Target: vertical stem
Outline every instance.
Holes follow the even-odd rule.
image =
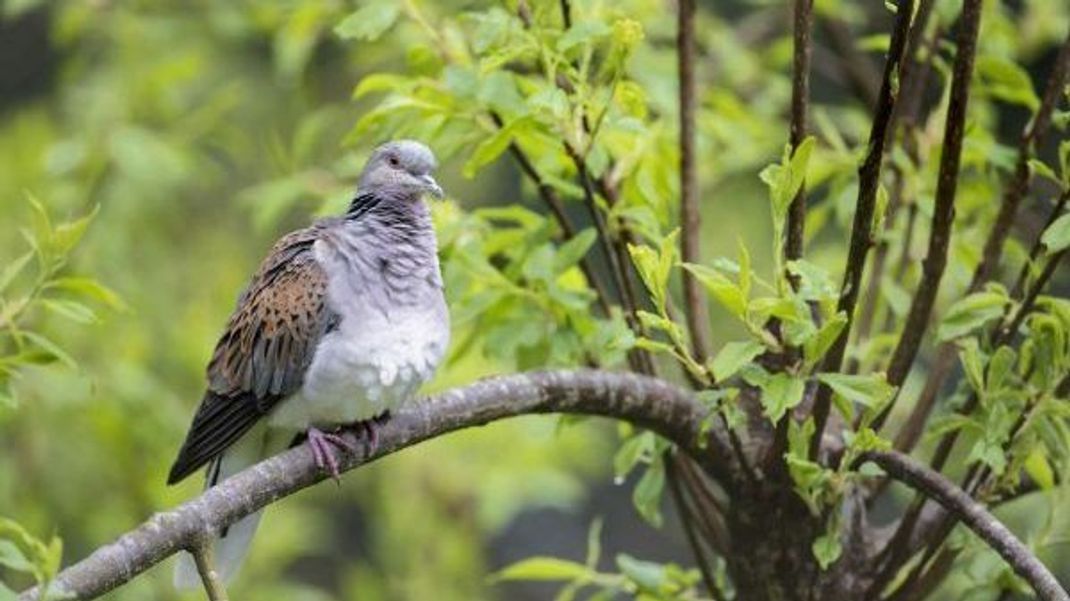
[[[931,36],[926,38],[926,32],[935,0],[920,0],[905,50],[904,59],[900,69],[900,95],[893,111],[889,134],[894,142],[901,128],[902,142],[913,164],[919,164],[917,146],[912,137],[921,109],[921,103],[931,69],[932,50],[938,41],[940,33],[939,28],[935,28]],[[891,249],[887,240],[882,239],[877,245],[869,275],[867,289],[856,330],[856,341],[865,342],[870,336],[874,323],[881,286]],[[897,216],[904,203],[905,185],[903,169],[892,165],[893,182],[891,188],[891,197],[885,222],[887,231],[895,228]],[[895,278],[899,282],[904,268],[903,257],[908,256],[915,221],[916,207],[912,199],[909,205],[905,233],[902,240],[902,254]],[[925,60],[919,60],[918,53],[924,38],[929,51]],[[858,361],[851,361],[848,372],[856,373],[859,367]],[[893,324],[884,327],[889,329]]]
[[[872,224],[877,192],[879,186],[883,153],[896,97],[893,81],[901,63],[911,23],[914,0],[900,0],[885,65],[879,97],[869,139],[867,156],[859,169],[859,191],[852,229],[847,262],[838,307],[848,318],[848,323],[825,358],[822,367],[823,371],[839,371],[844,356],[867,255],[872,242]],[[831,389],[823,385],[819,388],[813,411],[816,427],[810,446],[810,457],[817,458],[831,405]]]
[[[681,258],[685,262],[700,262],[701,216],[698,205],[698,181],[695,163],[695,74],[694,70],[695,42],[694,38],[695,0],[679,0],[678,13],[677,54],[679,85],[680,207],[681,238],[680,243]],[[688,270],[682,270],[684,309],[694,357],[699,363],[704,363],[710,351],[709,331],[710,327],[707,306],[704,292],[695,277]]]
[[[1063,91],[1063,86],[1070,72],[1070,33],[1060,50],[1036,115],[1024,129],[1019,141],[1019,152],[1015,171],[1004,192],[999,213],[985,243],[981,261],[976,268],[966,294],[976,292],[991,278],[1002,255],[1002,249],[1017,214],[1017,210],[1029,187],[1030,170],[1027,162],[1032,156],[1035,142],[1046,134],[1054,108]],[[952,343],[944,343],[937,348],[936,365],[944,368],[931,370],[924,387],[903,429],[897,438],[897,449],[907,451],[916,443],[940,392],[944,380],[951,371],[954,362],[955,348]],[[941,442],[936,457],[940,457],[951,449],[942,452],[955,433],[948,433]]]
[[[887,380],[893,387],[900,387],[908,374],[916,356],[928,324],[946,265],[955,209],[955,203],[970,85],[972,77],[982,10],[982,0],[966,0],[962,8],[945,128],[927,255],[923,263],[923,274],[913,299],[898,343],[893,353],[887,373]],[[894,400],[875,420],[873,428],[879,430],[894,405]]]
[[[196,567],[208,597],[210,601],[228,601],[226,589],[214,565],[212,541],[206,540],[196,544],[190,551],[194,558]]]
[[[793,59],[793,72],[790,129],[790,142],[793,152],[802,143],[807,133],[807,115],[809,99],[809,82],[811,53],[811,33],[813,0],[795,0],[794,6]],[[785,253],[788,260],[801,258],[803,254],[804,227],[806,211],[805,181],[800,188],[789,209]]]
[[[723,601],[723,597],[714,577],[713,571],[706,558],[702,545],[697,536],[691,509],[686,502],[685,497],[677,476],[674,458],[672,452],[666,452],[662,458],[665,466],[667,482],[675,503],[679,509],[679,513],[685,535],[694,556],[704,583],[712,598],[716,601]]]

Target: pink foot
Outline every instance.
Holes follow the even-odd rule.
[[[331,446],[340,448],[351,453],[357,453],[358,449],[350,442],[337,434],[323,432],[314,427],[309,427],[307,431],[307,442],[312,452],[316,464],[320,469],[326,471],[338,484],[340,480],[340,474],[333,450]]]
[[[389,411],[373,418],[359,422],[354,426],[358,426],[364,433],[369,457],[375,454],[379,446],[379,427],[388,420],[390,416]]]

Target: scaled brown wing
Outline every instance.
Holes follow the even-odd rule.
[[[326,307],[327,277],[313,255],[312,248],[320,228],[314,227],[289,234],[277,243],[241,297],[207,368],[208,389],[195,415],[186,439],[168,477],[168,484],[178,482],[216,457],[245,433],[280,400],[298,390],[321,337],[334,326],[338,317]]]

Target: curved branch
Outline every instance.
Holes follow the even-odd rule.
[[[566,413],[607,416],[629,421],[654,431],[674,442],[715,478],[734,480],[735,467],[729,463],[731,452],[720,429],[704,427],[708,410],[686,391],[664,381],[643,376],[592,370],[536,372],[492,378],[423,399],[396,412],[380,429],[378,450],[370,455],[336,457],[343,472],[418,443],[457,430],[523,414]],[[198,541],[264,507],[325,479],[305,444],[258,463],[174,509],[155,515],[143,524],[59,573],[49,590],[77,599],[92,599],[118,587],[175,553],[197,546]],[[20,594],[19,601],[37,600],[36,588]],[[360,444],[353,432],[345,435],[352,443]]]
[[[894,451],[875,451],[863,454],[860,460],[876,463],[890,476],[904,483],[937,502],[960,519],[1006,561],[1018,575],[1028,582],[1042,601],[1070,601],[1070,597],[1047,568],[1016,536],[982,505],[944,476],[904,454]]]

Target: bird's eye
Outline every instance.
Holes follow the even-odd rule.
[[[389,155],[388,158],[388,162],[391,166],[396,167],[400,166],[400,161],[396,155]]]

